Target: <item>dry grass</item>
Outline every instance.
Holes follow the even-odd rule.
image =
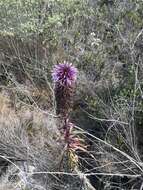
[[[16,169],[18,174],[22,172],[26,174],[28,171],[24,171],[24,165],[21,169],[20,166],[25,164],[28,170],[30,167],[34,167],[34,171],[53,171],[57,169],[61,160],[62,152],[61,154],[62,146],[60,143],[60,137],[58,131],[56,127],[56,123],[55,119],[48,115],[37,110],[31,110],[23,108],[16,112],[10,105],[10,100],[6,97],[1,96],[0,99],[1,112],[0,119],[0,160],[1,166],[4,162],[6,166],[3,170],[7,172],[7,166],[12,165]],[[13,175],[11,172],[10,176]],[[1,173],[3,176],[2,170]]]

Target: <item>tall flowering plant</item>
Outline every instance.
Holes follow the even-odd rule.
[[[73,130],[75,127],[75,125],[74,124],[70,122],[69,115],[69,114],[72,109],[73,97],[75,89],[77,76],[78,72],[77,68],[72,65],[72,63],[64,62],[65,63],[60,63],[57,65],[55,65],[52,71],[52,77],[54,84],[54,88],[56,104],[56,114],[61,117],[62,123],[61,133],[64,138],[64,142],[65,140],[67,150],[71,153],[72,157],[72,159],[77,160],[77,156],[73,156],[75,152],[78,149],[82,149],[82,150],[86,147],[81,143],[81,139],[73,134]]]

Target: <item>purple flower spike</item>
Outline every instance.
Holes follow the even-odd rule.
[[[53,80],[55,83],[59,83],[62,86],[66,86],[64,87],[68,86],[66,87],[70,86],[75,83],[77,76],[77,72],[78,72],[76,68],[70,63],[66,62],[62,63],[60,63],[54,67],[53,71],[52,72],[52,76]]]
[[[78,72],[76,68],[70,63],[66,62],[62,63],[58,63],[60,64],[54,66],[52,73],[52,78],[55,84],[54,88],[56,104],[56,112],[58,116],[59,114],[65,118],[67,117],[70,112],[72,108],[73,101],[73,97],[76,84],[75,86],[75,84],[77,76],[77,72]]]

